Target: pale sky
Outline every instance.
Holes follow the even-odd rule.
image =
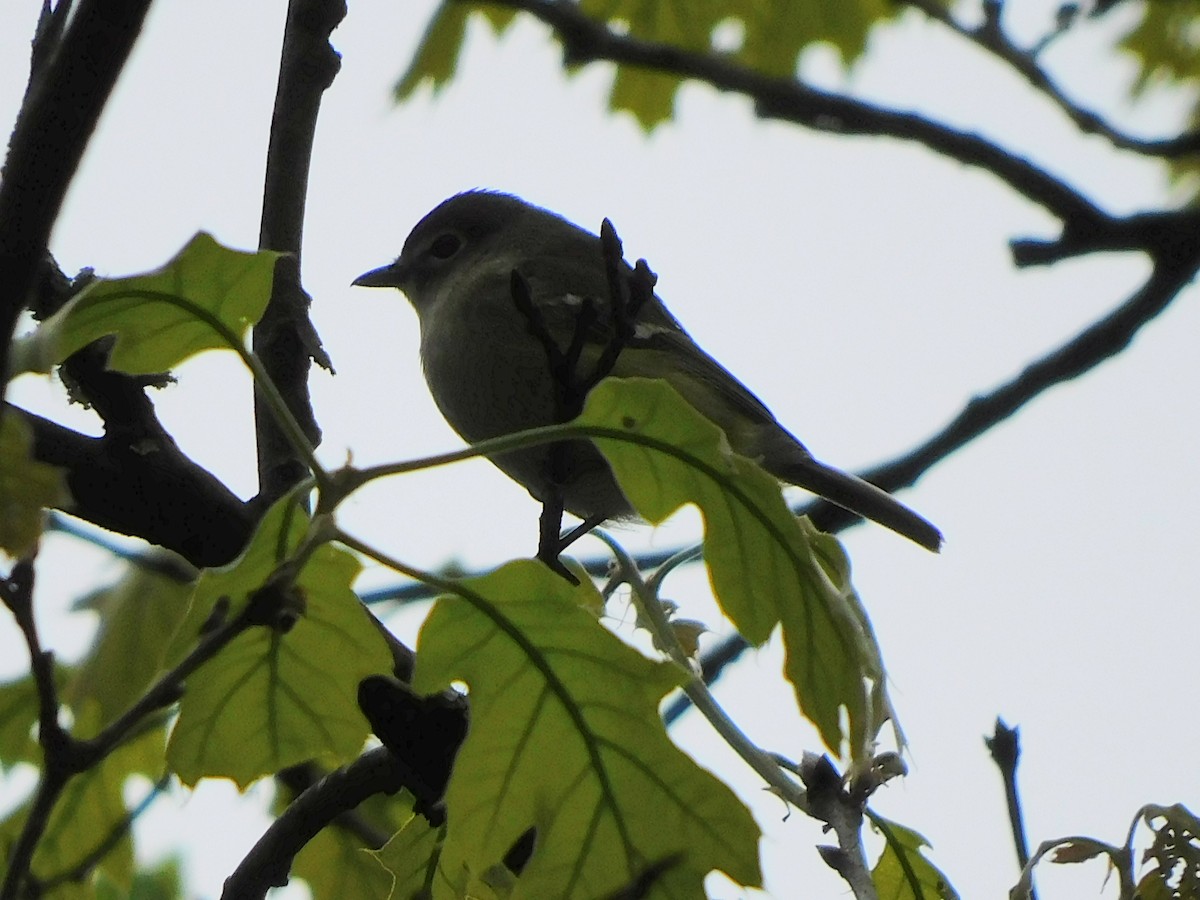
[[[610,216],[632,257],[645,256],[660,277],[659,292],[700,343],[740,376],[819,457],[851,470],[890,458],[942,427],[973,395],[986,392],[1123,300],[1147,273],[1144,259],[1100,255],[1017,273],[1006,251],[1009,238],[1052,235],[1054,222],[989,176],[896,141],[819,135],[754,118],[748,102],[693,86],[681,92],[677,119],[646,137],[629,117],[605,115],[608,71],[594,66],[567,80],[541,26],[523,25],[499,42],[476,27],[454,86],[395,109],[388,93],[435,4],[362,0],[334,35],[344,68],[325,97],[313,164],[303,262],[315,320],[339,373],[312,377],[326,463],[394,461],[460,446],[427,397],[416,357],[416,318],[401,295],[350,288],[355,275],[393,259],[412,225],[443,197],[473,186],[510,190],[593,229]],[[878,633],[910,751],[911,775],[874,798],[877,811],[925,834],[937,863],[965,897],[1002,896],[1017,878],[999,778],[981,741],[998,714],[1023,731],[1021,780],[1031,841],[1080,832],[1117,843],[1144,802],[1199,804],[1190,698],[1199,621],[1195,568],[1200,314],[1191,290],[1115,360],[1043,397],[928,475],[902,498],[943,527],[947,547],[936,557],[875,526],[845,533],[857,585]],[[51,244],[64,269],[121,275],[158,267],[201,228],[240,248],[256,245],[262,174],[285,3],[218,2],[157,5],[86,157]],[[1153,208],[1170,196],[1162,168],[1083,137],[1015,76],[915,18],[873,41],[871,57],[843,82],[824,48],[804,58],[805,75],[1002,140],[1118,212]],[[427,569],[455,558],[476,568],[534,552],[538,507],[485,461],[390,481],[353,502],[342,517],[348,529]],[[164,420],[182,446],[246,497],[256,489],[248,378],[230,354],[207,354],[179,370],[180,384],[156,397]],[[812,849],[826,840],[816,823],[784,809],[693,713],[675,731],[681,745],[737,788],[761,824],[768,896],[841,897],[847,890]],[[150,857],[187,840],[194,896],[211,897],[262,830],[266,784],[241,802],[225,784],[160,801],[139,834]],[[793,758],[820,747],[781,678],[778,643],[749,656],[718,685],[717,697],[756,741]],[[1121,99],[1133,66],[1106,53],[1099,29],[1066,40],[1048,56],[1069,90],[1150,135],[1172,132],[1180,104],[1162,96],[1132,112]],[[119,572],[103,555],[60,537],[47,544],[38,599],[45,640],[67,658],[82,651],[91,621],[55,618],[81,591]],[[0,8],[0,120],[9,128],[23,89],[36,3]],[[1042,877],[1043,896],[1116,896],[1098,862]],[[26,378],[10,396],[74,426],[95,429],[87,414],[49,399],[56,387]],[[699,568],[669,581],[670,597],[723,633]],[[694,516],[669,526],[620,531],[629,548],[674,546],[697,535]],[[0,677],[14,677],[27,662],[10,619],[0,615]],[[1029,2],[1019,27],[1035,36],[1058,4]],[[397,632],[412,641],[416,618],[397,619]],[[713,897],[750,896],[714,881]],[[609,610],[617,621],[633,618],[619,599]],[[383,573],[367,572],[364,587],[387,582]],[[0,791],[6,809],[21,784]]]

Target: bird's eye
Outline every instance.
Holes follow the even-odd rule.
[[[460,238],[456,235],[451,233],[444,233],[436,238],[430,246],[430,252],[433,257],[442,260],[448,259],[452,256],[460,249],[462,242]]]

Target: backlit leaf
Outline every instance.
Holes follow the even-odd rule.
[[[593,438],[610,462],[627,497],[648,521],[659,523],[687,502],[699,506],[705,523],[705,558],[716,599],[744,637],[753,644],[762,644],[781,623],[787,656],[786,670],[804,714],[815,723],[829,749],[841,754],[844,739],[842,713],[848,714],[852,758],[859,763],[869,759],[878,730],[891,715],[879,648],[849,579],[849,564],[838,542],[796,518],[786,506],[777,481],[751,461],[732,452],[719,429],[693,409],[665,381],[642,379],[608,379],[591,391],[579,423],[605,428],[607,436]]]
[[[539,563],[519,560],[485,576],[461,582],[459,595],[439,599],[421,631],[413,687],[424,693],[436,692],[458,679],[470,685],[471,727],[456,762],[446,795],[449,823],[435,883],[435,897],[456,896],[491,872],[502,881],[504,855],[529,828],[536,828],[535,848],[511,895],[520,898],[599,898],[630,883],[652,868],[663,867],[649,897],[703,897],[703,878],[717,868],[744,885],[760,883],[756,848],[759,830],[748,812],[727,787],[693,762],[669,740],[657,708],[663,696],[679,684],[681,674],[674,666],[645,658],[610,633],[585,608],[595,590],[589,583],[574,588]]]
[[[359,752],[369,727],[357,705],[358,682],[368,675],[391,671],[391,654],[350,586],[362,568],[354,555],[326,544],[313,553],[296,579],[297,619],[288,630],[257,626],[239,635],[189,679],[166,755],[172,768],[189,786],[204,776],[227,776],[243,787],[258,778],[311,758],[336,766]],[[227,567],[205,571],[198,582],[187,617],[167,658],[175,660],[188,651],[221,598],[228,598],[230,616],[236,615],[304,536],[308,526],[307,516],[293,496],[280,499],[264,518],[244,554]]]

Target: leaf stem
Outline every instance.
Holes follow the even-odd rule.
[[[805,790],[789,778],[771,757],[751,741],[722,708],[692,667],[690,660],[677,639],[663,611],[661,603],[638,571],[628,553],[609,535],[600,529],[592,533],[608,545],[616,557],[624,579],[630,584],[634,601],[644,621],[648,622],[656,641],[688,675],[682,687],[693,703],[730,747],[785,801],[807,813],[808,803]]]

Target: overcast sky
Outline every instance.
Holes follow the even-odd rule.
[[[677,119],[646,137],[629,117],[605,115],[609,70],[594,66],[567,80],[542,27],[524,24],[499,42],[475,28],[455,85],[395,109],[389,93],[434,4],[362,0],[334,35],[344,66],[325,100],[313,163],[303,265],[315,320],[339,374],[312,378],[325,462],[367,464],[455,448],[460,442],[439,417],[419,377],[416,318],[400,294],[350,288],[355,275],[393,259],[412,225],[443,197],[473,186],[511,190],[593,229],[610,216],[632,257],[645,256],[660,276],[659,292],[700,343],[738,374],[820,458],[850,469],[886,460],[940,428],[975,394],[987,391],[1118,303],[1145,278],[1147,262],[1134,256],[1093,257],[1017,273],[1006,250],[1010,237],[1052,236],[1054,222],[989,176],[896,141],[828,136],[756,121],[747,101],[691,86],[680,94]],[[876,810],[927,835],[934,858],[965,897],[1003,896],[1016,877],[1000,782],[981,740],[998,714],[1023,730],[1022,784],[1032,841],[1078,832],[1118,842],[1144,802],[1200,804],[1195,772],[1196,524],[1200,313],[1191,290],[1115,360],[1043,397],[928,475],[903,498],[944,529],[947,548],[936,557],[875,526],[845,533],[858,587],[878,632],[910,750],[911,776],[876,797]],[[285,3],[158,3],[76,179],[51,245],[64,269],[120,275],[158,267],[201,228],[240,248],[257,244],[262,174]],[[870,58],[843,80],[828,49],[815,48],[802,61],[806,76],[998,138],[1120,213],[1169,202],[1164,170],[1076,133],[1014,75],[960,47],[938,27],[908,19],[873,42]],[[537,506],[484,461],[380,484],[343,512],[347,528],[421,567],[454,559],[482,568],[535,549]],[[249,382],[232,355],[210,353],[182,367],[179,385],[157,396],[163,418],[182,446],[246,497],[256,491]],[[770,896],[844,897],[845,889],[811,848],[826,839],[813,821],[787,812],[692,714],[676,730],[681,744],[737,787],[766,831],[763,849]],[[243,802],[216,783],[159,803],[144,830],[150,857],[199,834],[188,877],[197,896],[212,896],[261,830],[265,785]],[[718,698],[760,744],[794,757],[820,743],[797,715],[774,646],[747,657],[717,688]],[[1151,135],[1172,132],[1181,106],[1168,96],[1131,111],[1121,99],[1134,68],[1106,52],[1104,28],[1093,28],[1056,46],[1049,57],[1072,92]],[[83,649],[91,622],[54,618],[83,589],[118,573],[117,565],[63,537],[52,539],[42,560],[72,560],[71,567],[44,565],[38,599],[47,642],[68,657]],[[8,129],[23,90],[36,3],[0,7],[0,121]],[[63,408],[55,385],[25,378],[11,396],[79,428],[97,429],[87,412]],[[670,596],[723,633],[699,569],[672,578]],[[622,530],[629,547],[674,546],[698,534],[694,515],[668,526]],[[1097,895],[1104,869],[1096,863],[1057,874],[1042,897]],[[11,621],[0,615],[0,676],[14,677],[27,663]],[[1058,4],[1027,2],[1016,25],[1025,38],[1045,28]],[[714,897],[746,896],[714,881]],[[416,618],[395,622],[411,641]],[[365,587],[389,580],[368,571]],[[632,617],[616,600],[613,618]]]

